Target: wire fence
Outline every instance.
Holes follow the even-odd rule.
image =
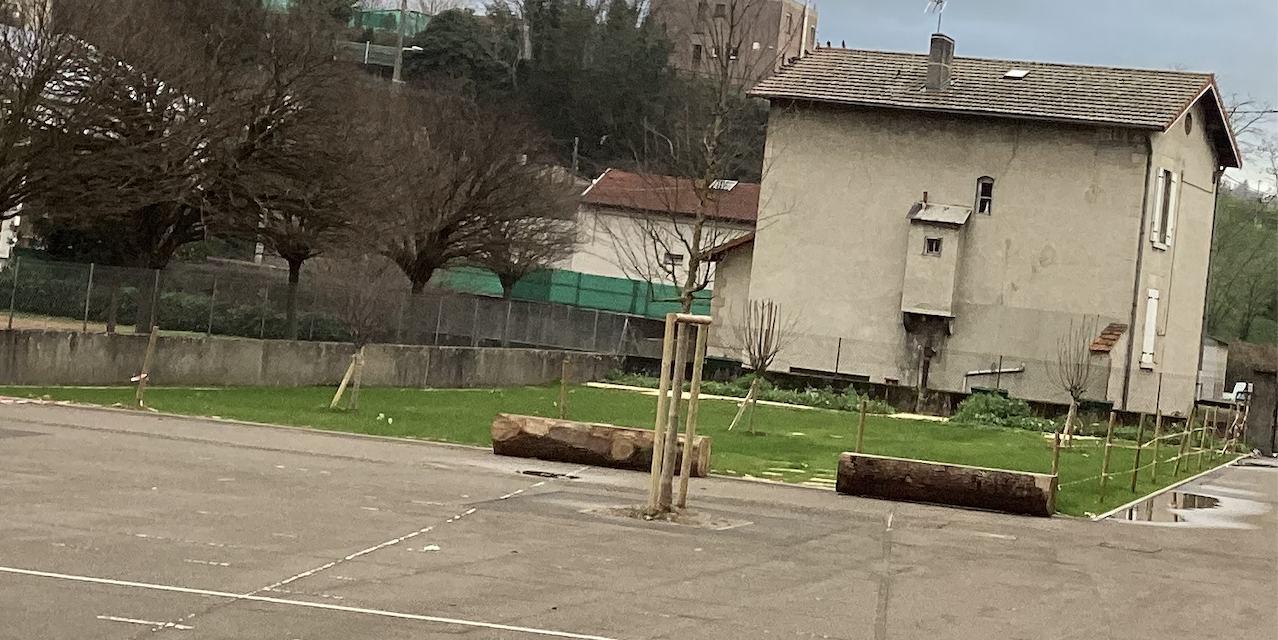
[[[17,257],[0,272],[0,302],[8,309],[3,321],[5,328],[93,332],[145,332],[157,325],[166,333],[270,339],[487,347],[550,348],[639,356],[651,351],[652,338],[661,336],[659,323],[646,318],[558,304],[506,299],[429,288],[414,295],[400,273],[383,270],[363,272],[338,264],[305,271],[295,287],[288,284],[287,270],[227,261],[176,265],[163,270],[135,269]]]

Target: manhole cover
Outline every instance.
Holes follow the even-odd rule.
[[[545,478],[558,479],[567,479],[572,480],[581,479],[577,476],[568,474],[534,470],[523,470],[519,473],[526,475]]]

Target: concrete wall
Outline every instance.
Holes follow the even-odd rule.
[[[901,320],[902,286],[909,251],[909,208],[927,191],[932,202],[966,204],[974,202],[979,177],[994,178],[992,214],[975,213],[965,227],[955,292],[953,334],[931,365],[930,385],[941,390],[963,390],[966,371],[986,368],[999,357],[1026,363],[1026,372],[1011,379],[1010,391],[1036,401],[1059,402],[1068,399],[1053,379],[1058,339],[1086,317],[1097,324],[1130,323],[1138,242],[1141,238],[1149,135],[1139,131],[886,110],[776,104],[771,118],[761,212],[756,244],[750,298],[770,298],[805,315],[804,333],[843,337],[844,371],[869,376],[871,381],[916,379],[918,363]],[[1186,238],[1175,268],[1174,311],[1162,342],[1159,372],[1167,372],[1161,392],[1161,407],[1186,411],[1193,399],[1203,293],[1211,215],[1210,194],[1181,196],[1179,238]],[[1156,163],[1176,161],[1186,165],[1186,182],[1210,188],[1212,155],[1198,131],[1193,145],[1176,143],[1174,129],[1156,147]],[[1159,395],[1156,376],[1145,375],[1131,390],[1131,409],[1152,412]],[[1124,378],[1122,370],[1097,379],[1092,397],[1100,400],[1113,378]],[[802,351],[780,365],[829,370],[802,362]],[[1156,257],[1143,271],[1171,278]],[[1124,354],[1115,353],[1110,366],[1124,367]],[[776,215],[776,203],[785,203],[787,215]],[[1139,338],[1126,343],[1139,350]]]
[[[946,225],[938,225],[916,222],[910,225],[901,310],[914,313],[948,316],[953,315],[957,267],[962,249],[962,228]],[[940,253],[930,254],[925,251],[928,239],[938,239],[941,243]]]
[[[741,358],[741,351],[733,346],[737,341],[734,335],[734,327],[742,323],[749,306],[749,290],[753,259],[753,243],[749,243],[727,252],[716,265],[717,276],[711,304],[711,314],[715,322],[711,327],[709,354],[720,357]]]
[[[161,337],[158,342],[151,374],[151,384],[166,386],[310,386],[339,384],[355,348],[349,344],[218,338]],[[367,346],[364,385],[409,388],[474,388],[534,385],[559,380],[563,358],[572,361],[572,375],[575,381],[599,380],[623,364],[620,357],[550,350],[387,345]],[[114,335],[0,330],[0,385],[125,385],[140,370],[148,339],[145,335]]]

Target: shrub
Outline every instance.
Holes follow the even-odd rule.
[[[965,424],[1007,427],[1040,431],[1048,431],[1055,430],[1055,422],[1032,417],[1029,405],[1022,399],[1005,397],[995,394],[977,393],[964,400],[951,418],[951,422]]]

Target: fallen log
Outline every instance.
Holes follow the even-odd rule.
[[[848,495],[983,509],[1026,515],[1049,517],[1055,512],[1056,477],[1051,475],[1020,472],[843,452],[839,463],[836,484],[837,492]]]
[[[653,431],[647,430],[529,416],[499,414],[492,424],[491,433],[494,454],[500,455],[650,472],[653,452]],[[695,477],[707,477],[710,470],[711,439],[704,436],[697,436],[694,441],[691,475]],[[681,464],[685,438],[681,435],[679,441],[679,457],[676,461],[676,470]]]

